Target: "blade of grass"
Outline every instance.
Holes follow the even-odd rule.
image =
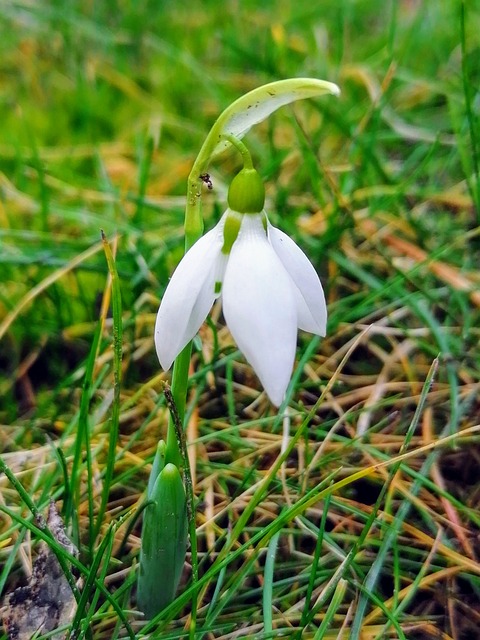
[[[317,570],[320,560],[322,550],[324,535],[328,514],[328,509],[330,502],[331,494],[327,494],[323,507],[322,516],[316,542],[315,550],[309,578],[309,582],[301,617],[300,624],[300,629],[297,636],[297,640],[301,640],[302,633],[304,632],[309,616],[309,612],[313,609],[311,601],[314,588]]]
[[[465,103],[465,107],[469,130],[475,186],[471,185],[471,180],[467,179],[472,196],[472,198],[476,203],[476,210],[477,224],[480,224],[480,168],[478,142],[476,127],[478,126],[478,118],[474,117],[472,106],[472,97],[471,92],[472,82],[469,76],[467,60],[466,26],[467,16],[467,9],[465,0],[462,0],[460,10],[460,29],[461,59],[462,79]]]
[[[26,530],[20,530],[17,535],[16,539],[3,565],[2,570],[0,576],[0,593],[4,593],[5,585],[18,553],[21,546],[24,541]]]
[[[99,599],[101,592],[98,588],[97,584],[104,584],[107,573],[115,539],[115,533],[131,515],[130,512],[119,519],[116,523],[112,523],[108,528],[101,543],[95,553],[89,572],[82,590],[81,600],[78,604],[78,608],[70,629],[70,637],[81,637],[87,633]],[[85,612],[86,606],[90,602],[87,612]],[[82,629],[80,632],[80,625]]]
[[[82,452],[85,452],[87,475],[88,521],[88,535],[89,557],[92,558],[95,541],[94,524],[94,506],[93,483],[90,435],[90,426],[89,411],[93,388],[93,376],[98,350],[101,333],[101,323],[98,323],[95,331],[86,365],[78,420],[78,426],[75,437],[74,455],[72,464],[70,488],[66,496],[64,504],[64,511],[66,515],[66,524],[72,522],[74,541],[79,547],[80,533],[78,519],[78,513],[81,500],[80,492],[81,482]]]
[[[107,505],[112,483],[116,456],[116,452],[119,430],[120,408],[120,393],[122,358],[122,305],[120,283],[112,251],[105,235],[102,230],[102,241],[111,280],[112,292],[113,334],[113,360],[114,394],[111,412],[110,429],[108,441],[108,450],[103,482],[102,496],[94,532],[96,538],[100,532]]]
[[[270,540],[267,549],[264,572],[263,597],[263,610],[264,632],[266,634],[273,633],[273,586],[274,578],[275,558],[281,531],[277,531]]]
[[[347,580],[341,578],[336,586],[334,594],[322,621],[314,636],[314,640],[323,640],[328,629],[334,617],[344,598],[347,588]]]
[[[142,146],[142,150],[139,169],[138,192],[137,207],[132,222],[140,228],[142,224],[142,218],[144,205],[144,201],[146,194],[148,182],[153,156],[155,149],[156,143],[153,133],[148,133],[146,142]]]

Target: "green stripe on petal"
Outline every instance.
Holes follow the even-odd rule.
[[[236,213],[236,209],[233,211],[227,211],[223,231],[224,242],[221,250],[224,255],[229,255],[231,251],[232,247],[238,236],[240,229],[242,218],[242,216]]]

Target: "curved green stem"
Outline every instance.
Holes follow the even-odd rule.
[[[253,165],[250,153],[246,145],[237,138],[231,134],[225,133],[220,135],[221,139],[225,140],[231,143],[241,154],[245,169],[253,169]]]

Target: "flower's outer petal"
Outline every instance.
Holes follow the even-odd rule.
[[[225,273],[223,291],[223,309],[225,318],[232,335],[246,359],[254,369],[272,402],[277,406],[281,404],[292,373],[296,349],[297,315],[291,281],[289,277],[268,241],[262,222],[262,216],[247,214],[243,220],[239,236],[232,249]]]
[[[220,251],[224,240],[222,236],[224,217],[216,227],[199,239],[184,256],[177,267],[166,289],[157,316],[155,330],[155,342],[158,358],[163,369],[168,370],[176,357],[197,332],[219,294],[215,292],[215,283],[223,280],[226,258]]]
[[[290,237],[268,223],[268,235],[270,243],[293,281],[297,306],[298,320],[298,328],[322,336],[326,334],[327,309],[323,289],[319,278],[313,266],[303,252]]]

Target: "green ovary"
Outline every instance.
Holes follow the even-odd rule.
[[[265,190],[263,182],[260,176],[256,170],[248,168],[244,168],[236,175],[231,184],[228,193],[228,203],[231,210],[244,214],[252,213],[259,213],[263,210],[265,201]]]

